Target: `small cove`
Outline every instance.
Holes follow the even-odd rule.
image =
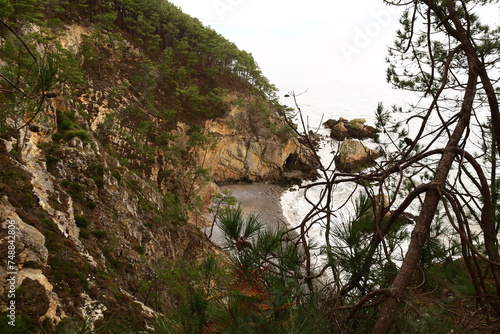
[[[238,183],[222,185],[219,188],[221,192],[229,191],[231,195],[235,197],[237,201],[242,207],[245,216],[252,214],[259,215],[264,226],[275,227],[290,227],[290,222],[285,218],[281,204],[281,198],[283,194],[289,188],[269,183],[256,182],[254,183]],[[223,237],[218,227],[214,226],[211,239],[218,244],[222,243]],[[213,222],[213,214],[208,214],[206,218]],[[210,235],[211,227],[207,227],[204,232]]]

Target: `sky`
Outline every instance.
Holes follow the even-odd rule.
[[[387,47],[391,43],[398,24],[399,13],[395,8],[384,5],[382,1],[366,0],[350,1],[328,0],[271,0],[170,0],[186,13],[197,18],[204,24],[212,28],[242,49],[252,54],[266,77],[279,88],[282,95],[289,92],[301,93],[307,91],[302,98],[305,107],[309,106],[317,111],[338,113],[363,112],[368,109],[372,112],[375,107],[382,88],[391,96],[391,86],[385,82],[385,75]],[[355,98],[359,103],[351,103]]]
[[[272,68],[288,65],[309,63],[314,59],[328,60],[347,64],[368,58],[376,52],[378,59],[383,61],[387,42],[394,32],[398,17],[393,8],[383,5],[382,1],[365,0],[351,1],[313,0],[308,1],[288,0],[274,0],[270,1],[258,0],[175,0],[171,1],[185,12],[199,19],[236,44],[240,48],[252,53],[263,69],[274,72]]]
[[[264,74],[280,91],[281,96],[290,92],[300,93],[305,92],[298,100],[302,107],[310,109],[310,113],[332,118],[341,116],[346,118],[361,117],[370,119],[378,103],[403,105],[409,102],[415,102],[415,97],[412,93],[396,91],[387,83],[385,77],[387,48],[392,44],[399,25],[400,9],[394,6],[385,5],[382,0],[359,0],[353,1],[337,0],[168,0],[184,12],[199,19],[203,24],[212,28],[242,49],[252,54]],[[498,10],[491,13],[494,20],[498,22]]]
[[[388,65],[385,61],[388,51],[394,40],[399,24],[400,11],[396,8],[385,5],[382,0],[229,0],[168,0],[184,11],[212,28],[242,49],[252,54],[267,78],[279,88],[282,103],[293,106],[293,102],[283,97],[288,92],[303,93],[298,98],[298,102],[312,129],[321,127],[321,123],[329,118],[365,118],[371,126],[375,122],[374,111],[380,101],[388,108],[393,105],[408,107],[409,103],[427,104],[412,93],[394,90],[386,81],[385,71]],[[289,192],[287,199],[282,199],[282,205],[289,222],[294,223],[297,218],[301,219],[310,207],[300,205],[304,202],[300,192]],[[481,13],[497,25],[500,12],[498,5],[492,10]],[[330,158],[330,151],[326,150],[323,155]],[[337,191],[340,203],[345,199]],[[288,212],[289,208],[301,212]],[[350,194],[350,189],[345,193]]]

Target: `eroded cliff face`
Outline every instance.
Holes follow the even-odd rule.
[[[232,105],[231,112],[223,119],[205,121],[205,132],[213,135],[216,139],[212,147],[197,152],[198,161],[199,165],[210,170],[212,179],[216,182],[221,183],[245,181],[286,181],[294,176],[304,179],[314,177],[314,168],[313,157],[310,150],[299,142],[286,128],[286,126],[280,118],[270,113],[264,116],[252,107],[255,102],[251,97],[246,100],[233,96],[228,99]],[[258,117],[265,117],[265,123]],[[264,126],[267,122],[272,125],[268,127]]]
[[[5,257],[0,264],[0,311],[6,311],[9,304],[6,291],[10,288],[7,280],[14,271],[17,308],[34,323],[45,323],[53,327],[66,318],[81,319],[91,327],[110,319],[129,328],[145,329],[156,314],[176,303],[169,297],[168,281],[162,280],[162,273],[180,259],[197,260],[215,251],[198,228],[204,227],[203,213],[211,198],[218,190],[216,183],[243,181],[280,181],[303,176],[296,171],[313,171],[310,152],[294,138],[283,131],[284,125],[274,113],[270,105],[256,109],[256,96],[229,93],[226,102],[230,111],[226,117],[204,121],[200,127],[157,117],[138,102],[140,97],[129,92],[118,95],[112,88],[102,87],[89,78],[88,90],[75,94],[67,85],[56,91],[59,97],[46,101],[44,117],[12,134],[0,139],[0,211],[1,225],[0,248],[7,253],[9,224],[15,224],[15,259],[10,274]],[[77,53],[89,29],[73,25],[59,39],[67,50]],[[126,85],[128,80],[120,76],[120,67],[116,64],[116,82]],[[133,113],[129,110],[131,105],[136,106]]]
[[[0,214],[2,218],[0,246],[3,255],[8,246],[8,223],[15,225],[15,249],[14,268],[9,273],[5,257],[0,268],[1,292],[0,307],[5,310],[8,306],[7,291],[10,287],[6,278],[14,277],[17,294],[15,299],[18,311],[37,322],[55,325],[69,316],[84,319],[92,327],[95,322],[115,313],[123,314],[126,322],[137,321],[143,325],[145,321],[154,319],[155,313],[151,307],[144,305],[145,294],[136,292],[154,280],[164,267],[182,258],[196,259],[213,250],[195,226],[165,217],[171,214],[162,192],[149,179],[144,179],[124,168],[100,146],[98,141],[84,145],[78,137],[55,148],[48,136],[26,130],[17,158],[3,152],[1,159],[2,196],[0,200]],[[51,154],[57,155],[58,161],[47,160],[46,146],[52,146]],[[155,297],[162,300],[163,306],[168,307],[169,297],[161,292]],[[5,141],[4,146],[8,147],[13,144]]]

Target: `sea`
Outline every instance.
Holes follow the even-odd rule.
[[[400,12],[395,8],[371,1],[363,0],[360,4],[345,3],[351,10],[335,5],[328,1],[321,0],[316,4],[307,4],[306,9],[302,2],[278,1],[281,5],[258,5],[253,2],[243,2],[239,5],[234,4],[231,11],[227,10],[219,19],[201,19],[239,47],[252,53],[262,72],[277,89],[280,103],[302,111],[307,131],[311,130],[325,136],[318,153],[324,164],[328,165],[339,143],[328,139],[329,132],[321,124],[327,120],[343,117],[348,119],[363,118],[368,125],[374,125],[377,105],[382,102],[387,108],[394,105],[403,107],[420,102],[415,93],[396,90],[386,81],[387,56],[388,48],[393,42]],[[284,192],[280,201],[283,213],[288,224],[293,227],[300,224],[311,207],[305,199],[303,190],[295,187]],[[334,191],[334,206],[340,207],[347,201],[355,186],[351,184],[341,184]],[[316,224],[307,236],[322,243],[324,230]],[[320,195],[322,187],[316,187],[307,192],[314,202]],[[339,215],[347,215],[353,206],[349,203]],[[179,5],[184,9],[182,0],[175,0]],[[210,12],[208,7],[198,15]],[[296,95],[296,101],[289,96]]]
[[[424,107],[429,103],[412,92],[396,90],[386,80],[388,49],[393,46],[402,10],[399,6],[387,6],[383,1],[361,0],[353,2],[338,2],[326,0],[317,0],[307,3],[297,0],[255,1],[235,0],[170,0],[183,10],[196,17],[242,49],[251,53],[266,77],[277,87],[280,102],[291,107],[299,107],[305,117],[306,131],[313,130],[328,137],[328,130],[323,128],[322,123],[327,120],[343,117],[347,119],[364,118],[369,126],[375,124],[375,111],[379,102],[388,108],[394,105],[410,111],[414,106]],[[286,221],[293,226],[300,224],[311,207],[305,199],[303,189],[294,188],[284,192],[280,201]],[[339,207],[347,203],[336,215],[339,220],[352,214],[352,192],[356,185],[344,184],[337,187],[334,192],[334,206]],[[319,154],[325,165],[329,163],[338,147],[338,142],[327,139],[321,143]],[[499,5],[491,5],[478,14],[488,23],[498,25]],[[309,234],[309,238],[324,240],[324,230],[319,223]],[[307,192],[313,202],[321,195],[321,186]],[[285,97],[295,93],[297,106],[293,99]]]
[[[350,87],[334,81],[329,84],[300,92],[289,92],[279,99],[284,104],[302,112],[306,129],[302,129],[303,132],[315,131],[323,137],[317,152],[324,166],[331,166],[332,172],[335,165],[332,161],[335,153],[339,148],[340,143],[329,137],[329,131],[322,124],[329,119],[338,119],[342,117],[348,119],[360,118],[365,119],[367,125],[375,125],[375,113],[378,103],[382,103],[388,108],[393,105],[409,108],[409,105],[419,103],[418,97],[412,93],[394,90],[385,83],[363,91],[359,90],[355,83]],[[309,202],[317,203],[325,186],[315,186],[307,189],[307,196],[309,201],[305,199],[305,192],[304,187],[295,186],[285,191],[281,197],[281,205],[284,216],[290,226],[294,227],[300,225],[304,218],[313,207]],[[335,212],[333,221],[342,222],[352,216],[355,203],[359,195],[356,183],[341,183],[335,187],[332,196],[332,208]],[[325,229],[322,223],[314,224],[308,234],[309,239],[320,246],[325,243]],[[367,139],[364,144],[369,147],[375,148],[376,144]],[[323,180],[306,181],[302,186]],[[283,97],[295,93],[297,105],[292,97]]]

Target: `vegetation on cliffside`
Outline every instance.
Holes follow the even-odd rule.
[[[358,333],[499,332],[500,321],[499,187],[497,161],[500,149],[500,113],[498,101],[498,28],[482,24],[473,10],[499,1],[390,1],[404,9],[394,47],[389,52],[388,80],[396,87],[415,91],[433,99],[428,107],[415,106],[407,113],[401,108],[377,108],[377,140],[385,155],[369,170],[340,172],[339,163],[326,165],[297,139],[314,148],[312,134],[297,133],[294,124],[282,122],[288,111],[275,100],[275,88],[265,79],[251,55],[164,0],[0,0],[0,254],[8,254],[0,260],[0,333],[145,333]],[[225,253],[218,252],[199,229],[207,225],[203,212],[218,189],[216,182],[297,179],[317,168],[323,179],[301,187],[312,207],[297,226],[287,231],[263,229],[257,216],[245,217],[230,197],[219,196],[215,221],[226,236]],[[341,183],[356,187],[360,195],[350,193],[356,203],[345,216],[333,200]],[[322,246],[310,241],[317,228]],[[489,112],[490,119],[483,125],[482,112]],[[481,147],[479,154],[468,148]],[[316,201],[310,193],[320,193]]]
[[[183,283],[186,276],[174,274],[185,267],[196,267],[215,251],[198,229],[204,224],[201,214],[216,189],[211,171],[199,162],[201,153],[212,149],[223,134],[215,135],[205,128],[205,121],[215,120],[248,140],[268,140],[277,148],[287,145],[287,154],[295,154],[295,142],[286,125],[278,120],[277,112],[284,109],[275,100],[275,89],[262,74],[252,56],[171,4],[162,0],[124,1],[0,0],[0,193],[1,233],[2,247],[6,247],[7,221],[16,221],[18,237],[16,247],[17,288],[15,298],[17,304],[16,329],[7,324],[3,312],[0,327],[3,333],[52,332],[71,333],[93,331],[108,333],[139,331],[149,328],[157,315],[167,312],[180,303],[174,285]],[[275,154],[277,158],[265,167],[268,174],[278,178],[288,157]],[[0,286],[0,305],[4,313],[9,302],[3,282]],[[6,283],[6,259],[1,259],[0,279]],[[239,115],[226,118],[234,109]]]

